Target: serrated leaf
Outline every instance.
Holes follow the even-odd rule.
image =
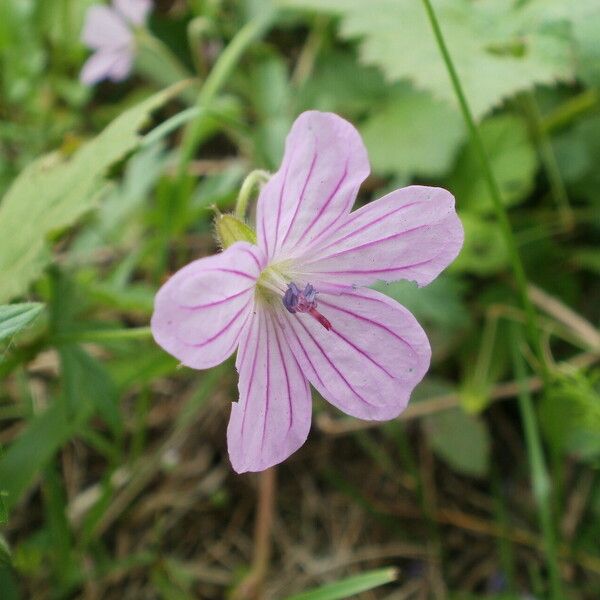
[[[94,139],[84,145],[69,159],[56,152],[37,159],[22,172],[5,195],[0,205],[0,301],[6,301],[25,292],[31,282],[36,279],[52,258],[47,237],[71,225],[86,212],[92,208],[104,184],[108,168],[136,148],[141,139],[138,133],[153,111],[179,91],[179,86],[154,95],[120,115]]]
[[[44,305],[40,303],[18,303],[20,304],[4,305],[0,305],[0,341],[7,339],[20,331],[32,323],[42,310]]]
[[[298,112],[313,109],[336,112],[349,117],[358,117],[366,112],[370,111],[388,95],[390,90],[380,70],[374,67],[368,67],[359,63],[351,52],[332,49],[320,54],[310,77],[304,84],[300,90],[297,99]]]
[[[483,476],[488,472],[490,456],[490,435],[484,421],[474,416],[467,414],[462,408],[454,408],[426,417],[424,422],[426,435],[434,452],[450,466],[461,473],[471,476]]]
[[[383,173],[399,173],[408,175],[441,176],[449,169],[460,144],[464,140],[465,130],[462,117],[457,111],[448,105],[431,97],[429,93],[414,90],[409,85],[400,87],[382,107],[373,111],[371,116],[360,129],[374,170]]]
[[[480,134],[495,176],[500,188],[503,200],[506,205],[514,205],[526,198],[533,186],[537,163],[536,153],[529,140],[526,126],[521,119],[508,115],[500,115],[484,121],[480,127]],[[493,214],[493,205],[488,186],[483,174],[477,148],[470,141],[459,157],[448,186],[454,193],[461,208],[482,214]]]
[[[387,568],[373,571],[328,584],[319,588],[289,597],[285,600],[338,600],[353,597],[361,592],[370,590],[393,581],[397,578],[397,571],[393,568]]]
[[[536,13],[530,13],[510,0],[434,0],[434,5],[443,33],[474,113],[480,117],[502,101],[520,91],[541,83],[549,84],[573,77],[572,50],[562,13],[556,14],[556,22],[548,22]],[[360,39],[360,57],[365,63],[379,66],[390,80],[410,79],[419,89],[428,90],[435,96],[456,105],[456,98],[422,3],[411,0],[278,0],[279,5],[341,15],[340,35],[347,39]]]

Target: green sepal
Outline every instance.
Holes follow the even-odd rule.
[[[225,214],[217,213],[215,217],[215,230],[218,241],[223,250],[227,248],[239,241],[246,241],[252,244],[256,244],[256,235],[255,231],[240,219],[231,214]]]

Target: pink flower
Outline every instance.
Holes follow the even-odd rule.
[[[82,41],[94,51],[84,65],[79,78],[84,84],[92,85],[103,79],[109,79],[113,81],[120,81],[126,78],[131,70],[135,54],[135,41],[132,29],[143,25],[152,6],[151,0],[113,0],[113,7],[102,5],[93,5],[88,9],[82,34]]]
[[[282,166],[261,191],[257,206],[257,244],[239,241],[217,255],[194,261],[176,273],[157,293],[151,329],[158,344],[190,368],[205,369],[218,365],[238,349],[236,364],[239,375],[239,401],[233,404],[227,435],[230,459],[236,472],[259,471],[283,461],[306,441],[311,424],[311,394],[309,383],[329,402],[347,414],[363,419],[385,420],[394,418],[405,409],[411,393],[429,368],[431,350],[425,333],[409,311],[390,298],[366,287],[380,280],[410,279],[422,286],[431,282],[457,255],[463,243],[463,230],[454,208],[454,197],[445,189],[417,186],[399,189],[350,213],[360,185],[370,172],[366,151],[355,127],[334,114],[311,111],[300,114],[288,136]]]

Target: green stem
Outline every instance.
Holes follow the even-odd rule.
[[[228,79],[247,48],[264,34],[274,21],[274,12],[268,10],[262,15],[252,20],[240,29],[222,53],[204,82],[197,99],[196,105],[201,108],[210,106]],[[179,171],[180,175],[185,173],[188,165],[194,154],[204,126],[204,114],[201,114],[187,129],[183,138]]]
[[[563,224],[569,231],[574,227],[574,217],[567,193],[560,172],[555,154],[548,134],[543,126],[542,116],[537,102],[533,93],[528,92],[523,95],[525,110],[531,125],[531,129],[538,146],[539,154],[550,184],[551,191],[558,209]]]
[[[206,59],[203,45],[209,35],[214,29],[212,20],[204,16],[199,16],[190,21],[187,28],[188,43],[193,61],[197,72],[202,78],[206,77],[208,70],[208,62]]]
[[[138,72],[144,77],[162,87],[166,87],[182,80],[190,79],[192,75],[188,70],[162,41],[158,39],[146,30],[141,29],[135,33],[138,48],[135,65]],[[196,95],[195,89],[189,88],[183,92],[182,97],[190,104],[194,104]]]
[[[142,146],[146,147],[153,144],[167,136],[184,124],[196,118],[201,111],[200,107],[194,106],[177,113],[153,129],[149,133],[145,135],[141,143]]]
[[[254,170],[246,177],[240,189],[236,203],[235,210],[235,216],[241,220],[245,219],[249,201],[256,187],[259,188],[263,185],[270,179],[271,175],[269,172],[262,170]]]
[[[556,537],[551,506],[551,487],[532,401],[526,381],[526,368],[519,342],[519,337],[518,325],[513,325],[511,339],[514,371],[519,385],[518,396],[519,409],[524,430],[534,498],[537,505],[552,593],[553,600],[563,599],[562,586],[557,558]]]
[[[589,89],[566,101],[544,118],[542,124],[543,130],[547,133],[557,130],[569,124],[582,114],[592,109],[598,104],[600,97],[597,90]]]
[[[57,344],[76,342],[107,342],[138,339],[147,339],[152,337],[151,327],[147,326],[146,327],[117,329],[111,330],[96,330],[66,333],[57,335],[52,337],[51,342]]]
[[[456,70],[447,47],[438,21],[430,0],[422,0],[432,28],[438,46],[444,61],[473,143],[480,158],[482,171],[493,202],[494,211],[505,242],[520,298],[526,317],[527,334],[542,368],[542,373],[546,377],[547,367],[536,324],[536,313],[527,292],[527,279],[505,206],[502,200],[500,189],[493,173],[489,159]]]

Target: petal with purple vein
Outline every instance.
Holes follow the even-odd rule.
[[[445,189],[420,186],[412,186],[395,191],[355,211],[333,232],[328,235],[325,243],[299,259],[299,271],[318,288],[321,281],[324,289],[327,284],[345,284],[349,286],[364,286],[373,284],[378,280],[391,281],[401,279],[415,280],[421,287],[429,283],[456,258],[462,246],[464,236],[462,226],[455,211],[453,196]]]
[[[257,304],[256,310],[242,335],[236,365],[239,372],[239,401],[233,404],[227,434],[229,454],[232,465],[236,472],[261,471],[283,461],[304,443],[308,435],[311,419],[311,401],[310,388],[279,327],[269,311]]]
[[[241,332],[253,309],[255,284],[265,263],[265,258],[260,249],[245,242],[238,242],[220,254],[204,258],[191,263],[179,271],[165,283],[156,296],[154,313],[152,319],[152,330],[157,343],[187,366],[199,369],[215,366],[232,354],[237,346]]]
[[[411,393],[428,369],[431,351],[426,335],[412,314],[399,304],[384,295],[368,289],[334,295],[323,293],[319,296],[319,309],[333,325],[329,332],[307,314],[290,315],[281,309],[277,315],[292,349],[305,375],[324,398],[346,413],[363,419],[384,420],[396,417],[406,407]]]
[[[294,124],[286,141],[285,153],[281,167],[260,192],[257,211],[257,227],[259,244],[272,260],[292,258],[300,252],[312,247],[317,240],[323,239],[329,229],[334,227],[340,218],[348,214],[353,204],[359,187],[370,171],[366,151],[357,130],[348,122],[334,114],[315,111],[309,111],[300,115]]]

